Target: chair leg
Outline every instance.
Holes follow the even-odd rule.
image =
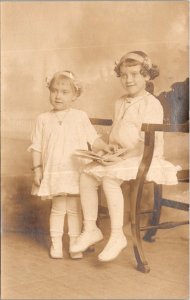
[[[148,273],[150,270],[149,265],[148,267],[148,262],[146,261],[142,246],[140,232],[140,207],[142,196],[143,186],[143,182],[138,181],[140,180],[136,180],[131,184],[130,197],[130,204],[131,224],[131,228],[133,243],[133,247],[135,256],[137,263],[137,270],[138,270],[144,273]]]
[[[161,208],[162,190],[162,185],[157,185],[159,184],[154,183],[154,199],[153,212],[151,220],[150,225],[158,225],[160,220],[161,212]],[[157,230],[158,229],[154,228],[152,229],[148,229],[143,238],[143,240],[150,242],[154,242],[155,241],[155,237]]]

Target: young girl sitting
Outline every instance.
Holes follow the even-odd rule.
[[[88,149],[88,144],[93,145],[97,148],[110,153],[112,146],[105,144],[99,137],[90,122],[85,112],[71,108],[73,103],[81,93],[81,87],[73,73],[69,71],[57,72],[48,84],[50,92],[50,102],[53,108],[51,111],[40,114],[37,120],[34,132],[32,138],[32,144],[29,148],[32,152],[33,162],[34,182],[32,194],[48,198],[52,198],[52,207],[50,217],[50,234],[52,243],[49,255],[53,258],[63,258],[62,241],[65,214],[68,218],[68,224],[70,240],[70,248],[81,231],[80,199],[75,195],[79,193],[79,170],[84,165],[84,161],[72,155],[78,149]],[[83,253],[72,253],[70,249],[70,258],[81,258]]]
[[[81,200],[84,217],[84,231],[71,248],[73,252],[83,251],[96,242],[100,241],[103,237],[101,231],[96,225],[98,206],[98,200],[97,189],[101,182],[106,196],[111,222],[111,234],[108,243],[98,257],[100,261],[109,261],[115,259],[119,254],[127,245],[127,241],[123,231],[124,201],[122,191],[120,187],[123,181],[128,181],[136,178],[143,151],[143,142],[144,136],[141,130],[142,123],[163,123],[163,109],[159,101],[152,95],[146,91],[146,86],[149,80],[152,80],[159,75],[159,71],[156,65],[152,64],[151,59],[144,53],[140,51],[136,51],[125,54],[121,59],[115,68],[117,76],[121,78],[122,85],[126,91],[126,94],[116,101],[114,120],[111,132],[109,139],[110,143],[116,144],[119,147],[128,149],[127,155],[119,159],[115,164],[101,165],[97,163],[92,163],[85,168],[80,180],[80,188]],[[179,169],[163,159],[163,133],[156,133],[156,140],[153,160],[149,171],[147,175],[147,180],[155,182],[159,184],[177,184],[176,172]]]

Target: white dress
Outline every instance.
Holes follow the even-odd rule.
[[[148,93],[144,95],[133,98],[128,98],[125,96],[116,101],[114,121],[108,142],[117,144],[121,147],[128,148],[130,157],[126,157],[123,161],[107,166],[103,166],[95,162],[91,163],[85,168],[84,172],[94,176],[100,181],[102,177],[106,176],[128,181],[136,178],[138,170],[142,157],[144,138],[144,133],[140,131],[142,123],[148,123],[163,124],[163,109],[159,101],[155,97]],[[163,133],[159,132],[156,132],[155,147],[153,158],[146,180],[155,182],[158,184],[165,184],[170,185],[177,184],[177,177],[176,175],[177,171],[181,169],[179,166],[175,166],[168,161],[164,160],[163,155],[163,145],[164,147]]]
[[[52,111],[40,114],[37,119],[35,128],[32,135],[32,144],[28,150],[34,149],[35,150],[41,152],[43,171],[43,178],[39,187],[33,185],[32,192],[33,195],[44,196],[52,196],[62,194],[79,194],[79,172],[86,162],[82,159],[76,157],[72,154],[78,149],[88,149],[88,144],[92,145],[95,140],[98,136],[86,113],[82,111],[74,109],[70,109],[67,111],[63,111],[56,113],[52,109]],[[59,120],[62,120],[62,125],[59,124]]]

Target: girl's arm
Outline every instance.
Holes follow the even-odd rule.
[[[42,169],[42,163],[41,156],[41,152],[35,151],[37,150],[32,150],[32,157],[33,165],[32,169],[34,173],[34,184],[38,186],[40,186],[41,181],[43,176]]]
[[[40,165],[41,167],[41,152],[37,151],[33,149],[32,151],[32,155],[33,167],[34,170],[38,168],[36,167]]]
[[[44,114],[42,114],[37,118],[35,126],[32,133],[32,144],[28,149],[29,152],[32,152],[32,157],[33,165],[32,169],[34,173],[34,184],[38,186],[40,185],[42,178],[42,160],[41,151],[42,145],[41,147],[42,141],[42,137],[43,119]]]
[[[82,115],[83,119],[83,126],[85,135],[88,142],[91,146],[92,150],[95,152],[101,151],[101,150],[105,152],[112,153],[116,151],[117,150],[116,147],[118,146],[110,145],[109,145],[102,140],[97,133],[94,127],[91,123],[86,113],[84,111]]]

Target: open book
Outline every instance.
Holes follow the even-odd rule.
[[[115,153],[112,154],[101,151],[97,153],[93,152],[94,151],[82,150],[76,150],[74,154],[75,155],[79,157],[81,157],[85,159],[90,159],[94,161],[100,162],[113,162],[113,163],[117,161],[119,157],[120,157],[124,156],[127,152],[127,149],[123,148],[120,148],[122,149],[118,149]]]

